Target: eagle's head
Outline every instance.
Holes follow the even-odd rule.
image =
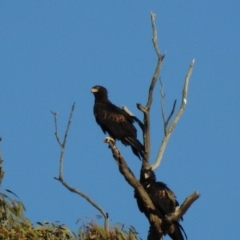
[[[100,99],[98,100],[103,99],[107,99],[108,97],[108,93],[106,88],[102,86],[98,85],[97,85],[93,87],[92,87],[91,91],[94,95],[96,100],[97,98],[97,100]]]
[[[155,174],[151,168],[147,169],[142,169],[141,172],[140,178],[140,182],[143,182],[141,183],[148,181],[154,181],[154,182],[156,181],[156,177]]]

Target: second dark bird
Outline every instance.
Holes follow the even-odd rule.
[[[111,103],[108,98],[108,94],[107,89],[102,86],[97,85],[97,86],[92,87],[91,91],[94,95],[95,99],[94,108],[93,110],[96,121],[100,126],[104,133],[108,133],[114,140],[119,140],[125,145],[130,145],[134,154],[140,158],[144,156],[143,155],[144,147],[137,138],[137,131],[133,124],[134,121],[132,117],[129,115],[122,109]]]
[[[166,215],[175,211],[175,207],[179,205],[173,192],[169,189],[165,183],[156,181],[156,177],[154,173],[151,169],[146,169],[141,171],[140,180],[140,182],[149,196],[156,209],[161,213],[160,219]],[[163,227],[164,234],[168,234],[173,240],[184,240],[183,233],[187,239],[187,237],[184,231],[184,230],[178,221],[170,223],[166,223]],[[141,198],[140,198],[136,192],[135,191],[135,196],[140,211],[144,213],[147,217],[147,213],[148,209],[145,209],[144,205]]]

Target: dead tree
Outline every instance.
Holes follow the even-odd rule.
[[[161,105],[163,122],[164,134],[158,153],[157,157],[154,163],[150,166],[150,111],[153,98],[153,91],[159,76],[164,56],[160,52],[157,41],[157,32],[155,22],[156,15],[151,12],[151,19],[153,34],[152,42],[157,56],[157,65],[151,81],[148,93],[148,98],[145,107],[138,103],[137,107],[143,114],[143,123],[138,119],[123,105],[123,109],[134,118],[143,131],[143,137],[145,152],[142,164],[142,169],[146,169],[150,168],[154,171],[160,165],[166,146],[171,135],[186,106],[187,101],[188,87],[194,64],[195,60],[191,61],[185,80],[182,92],[182,97],[181,106],[170,124],[170,121],[175,111],[176,103],[175,99],[172,110],[169,116],[166,119],[164,109],[164,95],[162,82],[160,91],[161,97]],[[163,233],[162,226],[163,222],[169,221],[167,222],[178,221],[183,216],[194,201],[199,198],[200,195],[196,192],[187,197],[180,207],[176,208],[174,212],[166,216],[161,216],[156,209],[148,195],[139,183],[132,173],[121,154],[113,142],[106,138],[106,141],[111,149],[114,157],[119,167],[119,170],[126,180],[135,190],[142,199],[145,209],[149,209],[147,216],[150,223],[150,230],[148,238],[156,240],[162,239]]]
[[[157,41],[157,32],[155,22],[156,15],[151,12],[151,19],[153,34],[152,42],[157,56],[157,65],[150,84],[148,94],[147,102],[145,106],[138,103],[137,107],[143,114],[143,122],[136,117],[134,115],[126,106],[122,107],[128,114],[132,116],[139,125],[143,132],[144,156],[142,160],[142,164],[141,169],[150,169],[155,170],[160,164],[166,147],[171,134],[174,129],[184,110],[187,102],[188,86],[192,72],[195,60],[191,62],[185,79],[182,94],[181,106],[173,118],[176,105],[176,100],[174,101],[172,110],[168,117],[166,118],[164,110],[164,95],[162,82],[160,91],[161,97],[161,105],[163,122],[164,134],[156,159],[151,166],[150,161],[150,112],[153,99],[153,91],[159,76],[164,56],[160,52]],[[152,202],[149,196],[141,184],[131,171],[122,155],[111,138],[106,138],[105,141],[108,145],[119,168],[119,170],[129,185],[132,186],[141,198],[143,202],[144,206],[148,210],[146,214],[150,224],[150,229],[148,239],[155,240],[159,240],[163,239],[163,231],[162,226],[164,222],[178,221],[183,216],[194,201],[201,196],[196,192],[188,196],[183,203],[170,214],[163,216],[160,214]],[[101,213],[105,220],[105,230],[108,231],[108,214],[86,194],[71,186],[64,180],[63,173],[64,152],[68,134],[71,123],[75,105],[73,104],[63,141],[61,141],[58,134],[57,113],[53,112],[55,124],[55,135],[61,149],[60,160],[59,177],[54,178],[64,185],[64,186],[72,192],[76,193],[84,198]]]

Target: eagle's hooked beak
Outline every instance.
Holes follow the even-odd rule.
[[[98,92],[98,89],[96,88],[92,88],[91,91],[93,93]]]
[[[147,179],[149,178],[149,174],[148,173],[144,173],[144,178]]]

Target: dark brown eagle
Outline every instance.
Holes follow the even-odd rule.
[[[107,89],[102,86],[95,86],[90,90],[94,94],[95,100],[94,108],[93,110],[96,121],[100,126],[104,133],[108,133],[113,140],[119,140],[125,145],[130,145],[134,154],[139,157],[143,157],[143,153],[144,147],[137,138],[137,131],[133,124],[134,120],[131,116],[127,114],[124,110],[111,103],[108,98],[108,94]]]
[[[146,169],[141,171],[140,182],[148,194],[154,205],[158,210],[162,216],[164,216],[175,211],[175,207],[179,205],[173,192],[169,189],[165,183],[161,182],[156,182],[156,177],[154,173],[151,169]],[[186,232],[185,234],[185,232],[181,225],[177,222],[172,222],[174,223],[169,223],[165,224],[164,229],[164,234],[168,234],[173,240],[184,240],[183,232],[187,240]],[[136,191],[135,193],[135,197],[140,211],[144,213],[147,216],[145,207],[144,206],[142,200],[138,195]]]

